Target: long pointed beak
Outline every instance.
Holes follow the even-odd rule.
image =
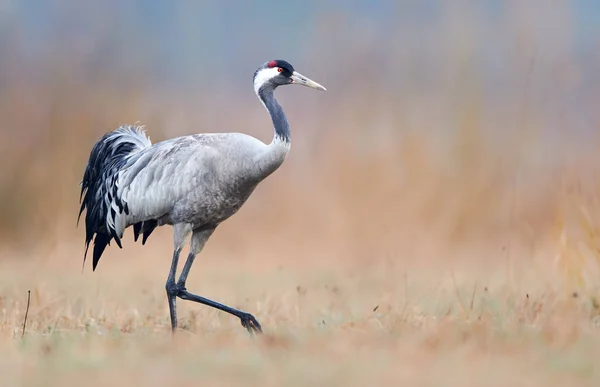
[[[295,71],[294,71],[291,77],[292,84],[296,84],[301,85],[318,90],[322,91],[326,91],[326,88],[316,82],[301,74]]]

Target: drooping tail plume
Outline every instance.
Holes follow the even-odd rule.
[[[94,271],[102,253],[113,238],[121,248],[120,236],[116,234],[114,227],[114,221],[116,211],[130,213],[127,204],[121,200],[117,185],[119,173],[133,155],[152,145],[150,140],[143,130],[143,126],[132,126],[126,125],[106,134],[93,146],[83,177],[80,198],[81,206],[78,218],[78,223],[84,209],[87,209],[85,219],[86,228],[85,249],[83,264],[85,264],[89,244],[94,238],[93,265]],[[109,222],[111,218],[113,222]]]

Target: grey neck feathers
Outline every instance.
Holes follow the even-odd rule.
[[[265,106],[271,117],[274,127],[274,135],[273,140],[268,146],[266,151],[258,157],[257,162],[261,172],[261,178],[265,178],[276,170],[283,162],[290,148],[291,142],[291,137],[290,128],[285,114],[282,108],[279,104],[274,96],[274,87],[269,85],[265,85],[258,90],[258,96]]]
[[[266,85],[259,89],[258,96],[264,104],[270,115],[274,126],[275,131],[274,140],[278,140],[289,144],[291,140],[291,135],[289,125],[285,114],[282,108],[277,101],[274,95],[274,87]]]

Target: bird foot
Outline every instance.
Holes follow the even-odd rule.
[[[240,318],[242,326],[247,329],[250,334],[258,333],[262,333],[262,328],[258,321],[255,318],[255,317],[248,313],[244,313]]]

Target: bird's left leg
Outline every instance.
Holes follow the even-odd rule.
[[[177,327],[176,299],[178,291],[177,285],[175,283],[175,279],[178,262],[181,248],[176,248],[173,255],[172,262],[168,278],[165,286],[167,294],[170,316],[172,332],[176,332]]]
[[[192,235],[190,247],[190,252],[180,275],[177,285],[179,291],[177,296],[183,299],[197,302],[215,308],[240,318],[242,325],[251,333],[258,332],[262,332],[261,326],[255,318],[250,314],[230,307],[200,296],[191,293],[186,290],[185,284],[192,265],[197,254],[201,252],[204,246],[216,228],[213,226],[211,227],[206,227],[195,230]]]

